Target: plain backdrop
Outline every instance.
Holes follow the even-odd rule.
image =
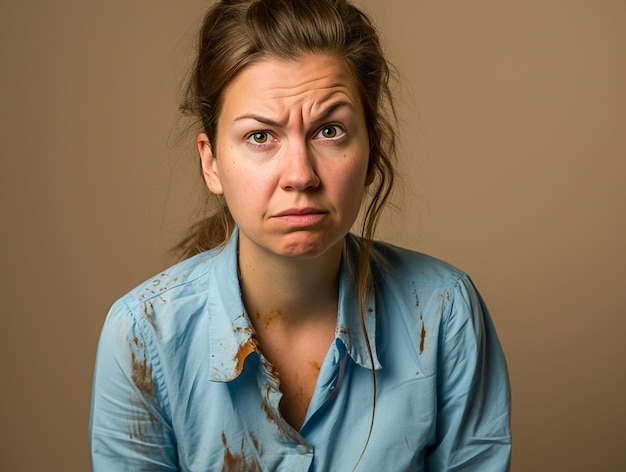
[[[513,390],[514,471],[626,471],[626,342],[626,248],[626,3],[622,0],[439,1],[363,0],[361,4],[375,18],[401,83],[396,90],[401,133],[399,209],[387,213],[379,237],[444,259],[469,272],[488,302],[507,357]],[[197,214],[201,187],[192,135],[186,134],[177,109],[181,81],[189,64],[195,32],[208,1],[33,0],[0,2],[0,193],[2,201],[0,259],[0,471],[89,471],[87,429],[95,349],[101,326],[110,304],[133,286],[173,262],[169,249]]]

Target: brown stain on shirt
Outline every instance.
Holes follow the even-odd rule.
[[[158,329],[156,325],[154,317],[155,312],[153,303],[150,299],[148,302],[143,304],[142,308],[143,314],[146,320],[151,326],[156,334],[158,334]]]
[[[239,375],[242,371],[244,362],[248,355],[257,350],[256,342],[252,339],[248,339],[246,342],[240,345],[238,351],[233,360],[236,364],[236,374]]]
[[[227,441],[225,433],[222,433],[222,440],[224,447],[224,460],[223,471],[243,471],[247,469],[246,462],[244,458],[240,455],[236,455],[232,454],[227,444]]]
[[[413,294],[415,298],[415,306],[418,307],[419,307],[419,299],[416,288],[415,282],[412,282],[413,292]]]
[[[132,365],[131,376],[133,381],[139,390],[146,395],[152,397],[153,391],[152,368],[148,365],[146,356],[144,354],[143,360],[138,360],[134,352],[131,352],[131,359]]]
[[[420,341],[419,350],[420,356],[423,352],[425,347],[426,332],[423,319],[421,315],[420,317],[421,323],[422,324],[420,336]]]
[[[351,331],[346,327],[344,325],[340,325],[337,330],[339,334],[342,334],[347,336],[351,335]]]
[[[261,404],[261,409],[265,414],[268,420],[276,426],[278,434],[281,439],[286,439],[291,437],[289,430],[285,428],[284,424],[279,415],[270,405],[270,396],[273,388],[269,385],[264,385],[263,388],[264,399]]]
[[[258,462],[247,462],[244,447],[244,441],[242,437],[240,449],[242,453],[238,454],[233,454],[229,448],[226,436],[224,432],[222,432],[222,441],[224,448],[223,467],[221,472],[241,472],[245,471],[256,472],[262,470]]]

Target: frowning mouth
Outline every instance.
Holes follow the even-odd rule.
[[[319,209],[307,207],[303,208],[292,208],[284,210],[274,215],[276,217],[295,216],[310,215],[325,214],[326,211]]]
[[[287,209],[275,214],[273,218],[281,221],[291,226],[300,227],[305,227],[315,225],[325,218],[327,211],[319,209],[306,207],[307,208],[293,208]]]

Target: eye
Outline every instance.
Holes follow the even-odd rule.
[[[326,126],[321,129],[319,133],[320,136],[326,139],[333,139],[338,137],[342,135],[343,134],[343,130],[339,126],[335,125],[329,125],[331,126]]]
[[[248,140],[252,142],[254,144],[266,144],[269,140],[269,134],[266,132],[255,132],[248,137]]]

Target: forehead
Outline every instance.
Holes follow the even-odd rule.
[[[343,100],[356,106],[360,105],[360,95],[355,76],[345,62],[333,55],[325,54],[309,54],[297,59],[289,60],[270,56],[257,61],[243,69],[231,82],[226,89],[223,96],[224,108],[229,108],[229,105],[242,106],[263,102],[269,105],[305,105],[314,106],[313,102],[318,103],[334,99]]]

